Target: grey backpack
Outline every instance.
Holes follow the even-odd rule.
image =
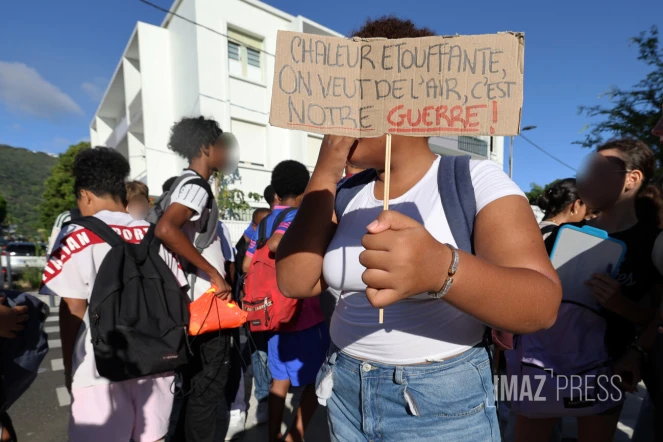
[[[183,183],[194,184],[199,186],[206,190],[208,197],[206,208],[210,211],[210,215],[203,230],[197,234],[194,241],[194,245],[200,254],[213,243],[217,234],[217,227],[219,219],[219,212],[215,197],[209,182],[195,172],[188,169],[174,181],[169,191],[165,192],[157,201],[146,217],[146,221],[152,224],[157,224],[170,204],[172,197],[172,192],[176,189]],[[192,274],[191,269],[185,267],[185,271]]]

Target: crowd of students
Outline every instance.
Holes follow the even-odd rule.
[[[275,287],[270,295],[295,300],[296,315],[281,329],[247,332],[259,424],[268,424],[269,441],[302,441],[318,404],[326,405],[331,440],[344,442],[417,440],[540,441],[561,440],[560,415],[541,417],[497,400],[492,380],[496,371],[519,377],[527,342],[564,343],[539,347],[541,358],[554,364],[559,354],[580,358],[579,348],[592,348],[603,369],[620,376],[621,391],[634,391],[641,378],[646,383],[652,422],[638,426],[642,440],[661,440],[661,356],[663,278],[656,248],[661,245],[660,191],[653,183],[656,162],[650,147],[637,140],[616,140],[602,145],[590,156],[577,178],[559,181],[540,197],[545,217],[538,227],[525,195],[494,162],[435,156],[424,137],[392,136],[390,210],[383,212],[385,137],[365,139],[325,136],[312,176],[303,164],[289,160],[276,165],[264,197],[270,208],[257,209],[237,245],[232,245],[209,183],[214,173],[236,169],[238,153],[214,119],[185,118],[173,126],[168,148],[190,162],[186,171],[163,184],[163,195],[152,209],[147,187],[139,182],[126,182],[130,163],[115,150],[99,147],[79,153],[73,171],[78,212],[61,217],[52,246],[40,293],[62,297],[59,314],[66,384],[72,397],[69,437],[70,441],[213,441],[240,437],[247,416],[244,387],[245,366],[239,328],[201,334],[190,340],[189,360],[180,370],[117,382],[98,375],[88,305],[110,245],[75,221],[80,217],[97,217],[130,243],[140,243],[152,220],[159,253],[189,301],[196,301],[212,286],[219,300],[243,302],[247,287]],[[600,313],[578,313],[562,301],[562,287],[549,255],[561,225],[595,226],[627,244],[626,255],[618,275],[597,274],[586,283],[601,308]],[[578,441],[612,441],[623,406],[623,397],[604,409],[578,417]],[[433,35],[432,31],[392,17],[370,21],[353,36],[365,38],[413,38]],[[293,422],[285,433],[281,433],[286,396],[292,386],[303,389]],[[514,345],[495,358],[491,329],[515,334]],[[258,263],[275,266],[274,281],[256,281]],[[333,313],[326,323],[320,295],[335,293]],[[384,324],[379,319],[378,308],[384,311]]]

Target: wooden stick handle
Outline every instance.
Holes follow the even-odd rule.
[[[392,138],[391,134],[386,134],[386,146],[385,165],[384,188],[383,206],[383,210],[389,210],[389,204],[390,174],[392,143]],[[381,307],[379,310],[379,324],[383,324],[384,320],[384,311]]]

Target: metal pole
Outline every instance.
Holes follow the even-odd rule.
[[[513,178],[513,166],[514,146],[514,138],[512,135],[510,138],[509,160],[509,176],[512,180]]]
[[[6,253],[6,258],[8,281],[7,279],[8,285],[8,290],[12,290],[13,288],[13,279],[11,261],[11,256],[9,252]]]

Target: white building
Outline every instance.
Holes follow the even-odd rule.
[[[133,178],[146,182],[154,195],[160,194],[162,183],[185,167],[185,162],[167,149],[171,125],[183,117],[202,115],[216,119],[224,131],[231,131],[238,139],[241,150],[241,161],[236,184],[246,194],[253,192],[260,194],[269,183],[271,169],[283,159],[296,159],[312,169],[316,161],[321,135],[272,127],[268,124],[277,30],[289,30],[322,35],[341,36],[335,32],[302,16],[292,16],[257,0],[176,0],[169,11],[199,24],[198,26],[169,13],[160,27],[138,22],[91,124],[91,143],[115,148],[129,159]],[[503,164],[503,137],[433,137],[431,141],[432,150],[444,155],[470,154],[477,158],[487,158]]]

